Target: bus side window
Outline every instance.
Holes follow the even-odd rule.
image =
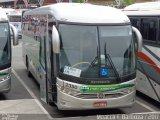
[[[157,42],[156,39],[157,41],[156,37],[157,39],[157,23],[156,19],[148,19],[144,18],[143,20],[142,18],[142,22],[141,31],[144,41],[155,43]]]

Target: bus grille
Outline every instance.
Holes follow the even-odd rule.
[[[95,94],[83,93],[85,94],[79,94],[74,97],[76,97],[84,99],[101,99],[114,98],[120,97],[124,95],[125,94],[119,93],[105,93],[107,94],[103,93],[102,94],[104,95],[100,95],[97,93],[98,94],[93,93]]]

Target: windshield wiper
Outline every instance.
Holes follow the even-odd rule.
[[[113,69],[114,72],[118,80],[120,80],[120,76],[117,70],[116,69],[114,64],[109,54],[107,53],[106,48],[106,43],[105,41],[104,49],[105,59],[105,63],[106,61],[105,65],[107,65],[107,59]]]
[[[99,70],[100,72],[101,65],[101,60],[100,55],[100,51],[98,47],[98,44],[97,47],[97,55],[91,63],[90,67],[88,68],[91,68],[97,66],[98,66],[98,72]],[[98,74],[100,78],[100,73],[99,71],[99,74]]]
[[[97,61],[97,64],[101,63],[100,62],[100,57],[98,47],[97,45],[97,55],[91,63],[91,67],[95,65]]]

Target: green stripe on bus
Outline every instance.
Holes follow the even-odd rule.
[[[0,73],[0,76],[3,76],[8,74],[10,73]]]
[[[84,86],[86,85],[80,87],[80,92],[85,93],[94,93],[105,92],[109,92],[118,90],[128,88],[135,86],[134,84],[124,84],[120,85],[116,84],[117,85],[90,85],[86,86],[88,85]]]

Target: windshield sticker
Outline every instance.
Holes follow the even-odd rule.
[[[100,75],[103,77],[107,77],[108,75],[108,69],[104,67],[103,66],[100,70]]]
[[[126,89],[131,87],[135,87],[135,85],[133,84],[124,84],[120,85],[116,84],[118,85],[91,85],[85,86],[85,85],[80,87],[80,92],[85,93],[95,93],[106,92],[110,92],[118,90]]]
[[[64,69],[63,73],[69,75],[77,77],[80,77],[81,73],[81,70],[79,69],[67,66],[65,66]]]

